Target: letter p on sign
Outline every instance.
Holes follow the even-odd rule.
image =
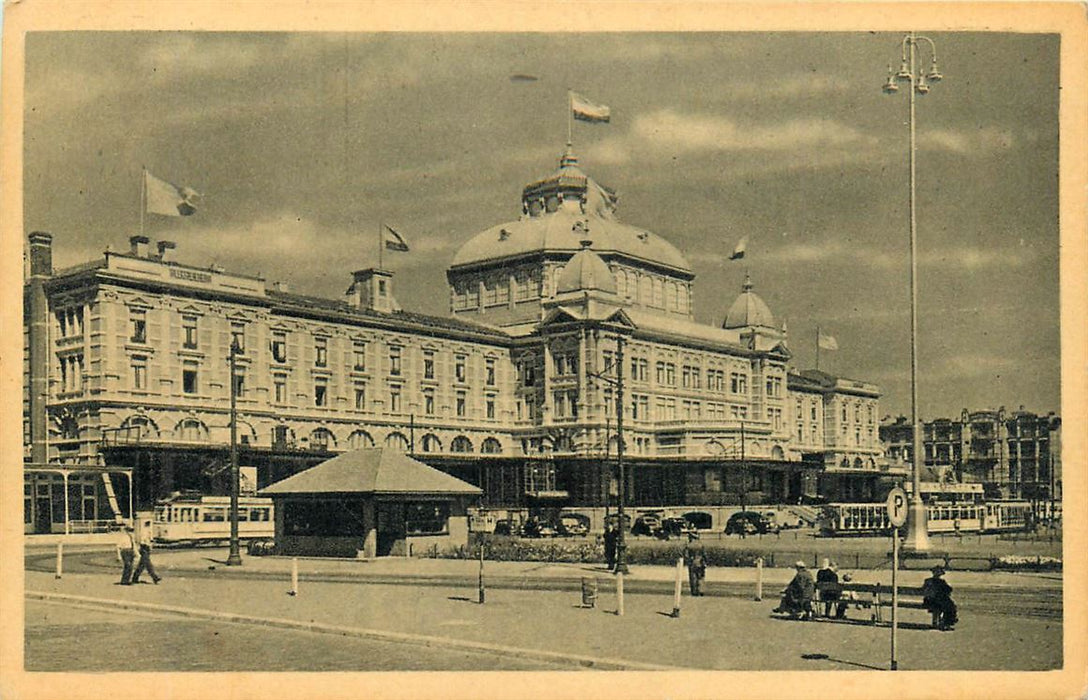
[[[887,509],[889,521],[893,527],[901,527],[906,523],[908,511],[907,494],[903,489],[896,487],[891,490],[887,499]]]

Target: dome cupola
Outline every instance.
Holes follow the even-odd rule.
[[[582,249],[573,256],[565,266],[557,281],[556,294],[561,295],[573,292],[596,291],[612,294],[617,294],[617,287],[612,273],[605,262],[590,248],[592,242],[588,240],[581,240]]]
[[[757,294],[752,291],[753,286],[751,280],[750,275],[746,273],[743,291],[730,307],[722,327],[726,329],[735,329],[751,327],[776,328],[774,318],[768,306]]]

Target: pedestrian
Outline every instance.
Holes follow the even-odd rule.
[[[795,563],[796,574],[783,592],[779,607],[774,609],[774,613],[785,613],[795,618],[799,617],[803,620],[812,620],[812,601],[815,588],[815,584],[803,560]]]
[[[816,584],[819,594],[819,598],[823,605],[823,617],[830,617],[833,604],[841,598],[841,588],[836,567],[829,559],[824,558],[821,566],[816,575]]]
[[[604,538],[604,548],[607,568],[610,571],[614,570],[616,563],[616,555],[618,534],[613,524],[609,523],[605,526]]]
[[[135,584],[139,583],[139,578],[141,573],[146,570],[152,578],[154,584],[158,584],[162,578],[156,573],[151,560],[151,552],[153,536],[152,526],[150,522],[144,522],[141,527],[138,539],[139,555],[139,561],[132,575],[131,582]]]
[[[923,581],[923,603],[933,615],[934,625],[942,631],[952,631],[958,620],[957,607],[951,597],[952,588],[944,579],[945,570],[940,566],[935,566],[932,570],[932,576]]]
[[[683,560],[688,570],[690,595],[695,596],[702,596],[702,583],[705,577],[706,565],[706,559],[705,552],[701,544],[695,544],[697,537],[693,534],[689,534],[688,542],[683,552]]]
[[[116,542],[117,552],[117,560],[123,564],[123,568],[120,585],[131,585],[131,580],[133,572],[133,565],[135,557],[136,544],[132,524],[124,523],[119,531]]]

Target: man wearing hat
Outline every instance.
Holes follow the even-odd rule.
[[[923,602],[926,607],[933,615],[934,626],[943,631],[951,631],[958,621],[957,606],[951,598],[952,587],[944,579],[945,570],[940,566],[935,566],[932,570],[932,576],[926,579],[923,584]]]
[[[815,589],[815,583],[804,562],[799,560],[795,564],[796,574],[787,587],[783,592],[781,603],[773,612],[790,614],[795,617],[800,615],[803,620],[812,620],[812,601]]]
[[[131,585],[132,581],[133,565],[135,559],[136,543],[133,526],[126,522],[121,527],[118,534],[116,542],[117,552],[117,558],[123,565],[123,570],[120,585]]]

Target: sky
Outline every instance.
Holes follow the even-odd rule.
[[[121,32],[50,32],[26,38],[24,228],[54,234],[54,264],[63,268],[126,247],[140,228],[141,168],[202,193],[197,214],[182,219],[148,215],[144,231],[152,240],[176,240],[178,261],[286,281],[298,293],[338,298],[350,283],[351,271],[376,265],[378,229],[384,221],[403,234],[412,251],[386,254],[384,264],[396,272],[395,293],[404,309],[443,316],[449,312],[444,272],[461,244],[486,228],[518,218],[522,186],[554,171],[567,139],[567,87],[612,108],[610,124],[573,124],[574,149],[586,173],[619,192],[618,218],[669,239],[693,265],[695,320],[719,326],[749,272],[756,291],[788,328],[794,368],[814,367],[816,327],[836,338],[839,351],[820,351],[820,369],[882,386],[882,414],[910,415],[908,95],[882,93],[889,65],[899,68],[902,33],[407,33],[363,34]],[[932,32],[944,80],[917,101],[917,170],[919,411],[921,418],[958,417],[961,409],[1006,408],[1059,412],[1058,35]],[[750,238],[744,261],[727,260],[742,236]]]

